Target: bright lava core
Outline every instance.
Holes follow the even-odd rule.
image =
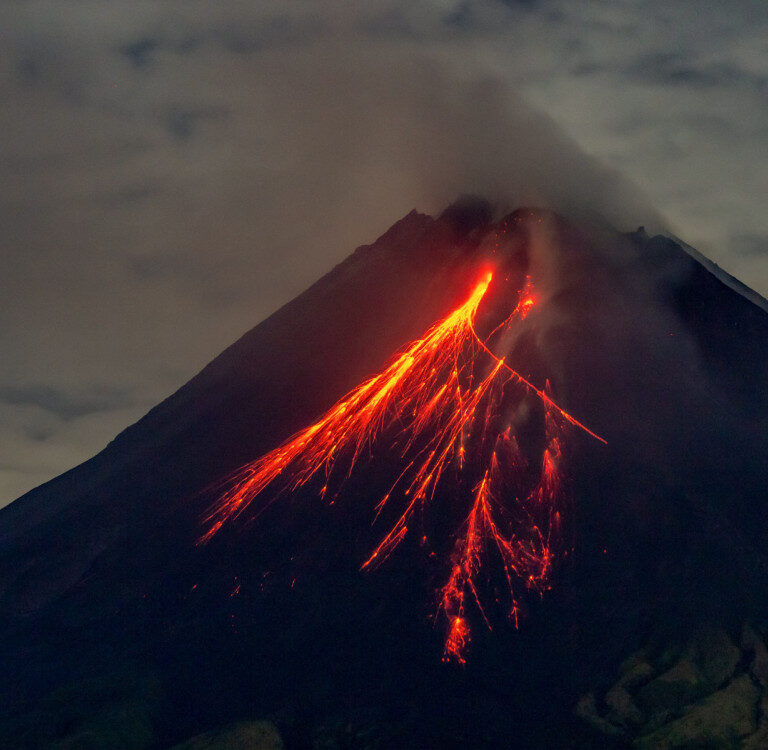
[[[348,393],[316,422],[229,477],[220,487],[225,488],[205,520],[209,528],[199,542],[207,542],[224,524],[237,518],[259,496],[271,491],[258,513],[279,497],[317,479],[320,497],[327,498],[333,470],[338,464],[345,477],[351,476],[362,456],[374,454],[377,441],[394,433],[401,466],[397,477],[375,507],[375,518],[393,501],[400,503],[397,519],[362,565],[363,570],[379,565],[393,553],[408,532],[416,514],[428,511],[435,504],[437,489],[447,482],[457,483],[466,498],[465,520],[457,530],[446,583],[438,591],[439,611],[447,620],[443,660],[464,663],[471,636],[468,608],[472,607],[490,628],[487,610],[489,596],[497,606],[501,600],[507,614],[517,626],[521,591],[545,591],[561,533],[561,507],[566,495],[562,485],[562,452],[565,428],[576,427],[605,442],[552,401],[548,385],[540,390],[514,370],[492,348],[536,306],[529,280],[519,292],[514,311],[483,338],[475,328],[478,311],[493,281],[493,271],[484,272],[463,304],[398,353],[386,368]],[[519,446],[517,431],[519,415],[532,398],[544,411],[544,444],[533,466]],[[493,566],[500,571],[501,586],[489,584],[484,569]]]

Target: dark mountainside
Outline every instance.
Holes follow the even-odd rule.
[[[0,510],[0,746],[168,748],[193,736],[237,722],[222,748],[255,731],[252,747],[280,747],[274,724],[287,748],[351,748],[768,747],[768,491],[768,315],[669,238],[580,225],[546,212],[524,209],[496,221],[483,201],[461,201],[435,219],[413,212],[236,342],[193,379],[88,461]],[[578,431],[569,436],[572,551],[560,562],[545,596],[529,598],[519,631],[502,618],[474,629],[466,667],[441,662],[443,626],[435,616],[436,569],[412,532],[381,569],[359,571],[373,543],[370,508],[385,476],[356,474],[331,507],[305,487],[252,522],[232,524],[206,545],[196,545],[212,495],[204,489],[307,425],[463,300],[479,268],[498,252],[518,279],[529,273],[543,300],[508,360],[540,388],[548,378],[556,401],[608,441],[606,446]]]

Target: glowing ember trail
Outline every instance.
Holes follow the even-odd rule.
[[[449,622],[443,658],[463,663],[471,635],[466,609],[472,605],[491,627],[484,605],[484,590],[495,602],[506,601],[507,614],[517,625],[519,589],[544,591],[553,562],[553,546],[559,538],[561,481],[560,470],[563,427],[575,426],[602,440],[551,400],[548,387],[538,390],[492,351],[492,338],[524,319],[536,303],[529,281],[520,293],[514,311],[483,340],[474,329],[478,310],[492,282],[492,271],[484,274],[464,303],[405,349],[381,372],[347,394],[317,422],[294,435],[280,446],[234,473],[220,488],[223,492],[206,521],[209,527],[200,541],[207,542],[225,523],[237,517],[270,487],[272,492],[254,515],[259,514],[280,496],[316,479],[321,497],[327,496],[337,462],[343,467],[343,479],[351,475],[364,452],[367,458],[375,441],[397,429],[396,443],[402,462],[401,472],[376,506],[376,518],[395,497],[405,507],[361,568],[369,568],[384,561],[405,537],[414,514],[430,506],[449,465],[457,469],[449,475],[466,487],[472,506],[456,538],[449,579],[439,593],[439,608]],[[515,436],[515,411],[527,398],[533,398],[543,407],[546,435],[539,465],[532,466],[522,455]],[[494,565],[502,571],[503,591],[490,582]]]

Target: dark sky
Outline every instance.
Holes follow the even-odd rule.
[[[68,0],[15,0],[4,5],[0,34],[0,363],[0,505],[88,457],[186,380],[234,339],[413,207],[434,212],[460,192],[481,191],[502,203],[537,202],[566,210],[595,210],[627,230],[643,224],[668,227],[760,293],[768,295],[768,4],[761,0],[720,3],[697,0],[474,0],[223,3],[217,0]]]

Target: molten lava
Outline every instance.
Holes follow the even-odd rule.
[[[342,480],[350,476],[363,456],[373,455],[376,441],[394,434],[401,462],[400,473],[376,506],[376,518],[395,498],[401,505],[394,523],[361,567],[367,569],[384,561],[403,540],[416,513],[429,508],[441,483],[449,480],[465,487],[471,509],[456,536],[449,579],[439,592],[439,609],[449,621],[443,658],[463,663],[470,636],[467,607],[473,606],[491,627],[484,603],[484,591],[496,601],[504,600],[508,616],[517,624],[520,588],[541,593],[546,587],[559,537],[563,427],[573,425],[602,440],[551,400],[547,387],[539,390],[492,351],[496,341],[528,315],[536,301],[529,281],[519,293],[512,313],[483,338],[475,330],[478,311],[492,282],[493,272],[485,272],[464,303],[395,356],[391,364],[347,394],[318,421],[229,477],[221,487],[222,493],[205,522],[210,526],[200,541],[206,542],[227,522],[236,518],[269,488],[271,492],[253,515],[258,515],[285,491],[291,492],[316,480],[320,497],[327,497],[338,464],[343,470]],[[516,416],[529,398],[544,410],[544,446],[537,466],[523,456],[516,438]],[[487,572],[495,567],[502,571],[503,591],[492,583]]]

